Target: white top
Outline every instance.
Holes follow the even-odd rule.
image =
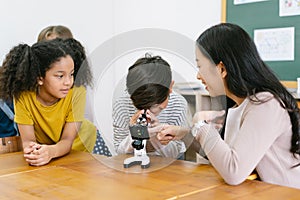
[[[290,152],[292,132],[290,118],[287,111],[281,107],[278,101],[269,92],[263,92],[256,95],[261,99],[271,99],[266,102],[261,104],[251,102],[248,98],[244,100],[242,104],[237,107],[229,109],[225,130],[225,138],[223,141],[218,132],[212,126],[206,125],[201,130],[199,141],[210,161],[227,183],[235,185],[244,181],[251,173],[255,168],[262,181],[275,184],[298,188],[300,189],[300,167],[291,168],[300,162],[300,160],[295,158]]]
[[[113,106],[113,121],[114,141],[115,149],[118,154],[133,153],[133,148],[131,144],[133,140],[132,139],[129,130],[129,125],[130,117],[132,117],[137,110],[134,106],[132,102],[128,93],[126,92],[125,94],[117,99]],[[167,124],[183,126],[188,127],[187,114],[187,110],[188,108],[186,100],[182,96],[174,92],[170,94],[169,101],[167,106],[157,117],[160,123]],[[153,144],[154,141],[151,141],[153,145],[157,148],[156,155],[161,155],[167,157],[178,158],[182,153],[186,151],[186,147],[182,141],[172,141],[167,145],[162,145],[159,143]]]

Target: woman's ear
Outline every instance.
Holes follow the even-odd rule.
[[[225,66],[221,60],[220,62],[217,66],[222,78],[225,78],[227,75],[227,71]]]
[[[169,88],[169,93],[172,93],[173,90],[172,89],[174,85],[174,80],[172,80],[172,81]]]

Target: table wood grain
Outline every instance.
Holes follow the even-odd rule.
[[[82,200],[95,199],[128,199],[132,200],[155,199],[262,199],[299,199],[300,195],[300,190],[265,183],[257,181],[246,181],[242,184],[237,186],[231,186],[226,184],[214,169],[208,165],[202,165],[191,162],[175,160],[159,157],[150,157],[151,163],[149,169],[143,169],[138,165],[132,167],[127,169],[123,169],[123,161],[130,155],[124,155],[107,158],[103,156],[92,155],[88,153],[74,151],[64,157],[58,158],[52,161],[47,165],[39,167],[29,166],[25,161],[22,153],[12,153],[0,155],[0,199],[78,199]]]

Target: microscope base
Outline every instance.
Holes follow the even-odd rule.
[[[135,156],[128,158],[124,160],[124,168],[128,168],[134,165],[140,164],[141,166],[141,168],[145,169],[149,167],[150,165],[150,160],[148,156],[147,155],[144,155],[140,156]]]

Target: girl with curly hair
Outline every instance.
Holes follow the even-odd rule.
[[[71,149],[83,151],[92,151],[96,140],[96,129],[94,125],[84,118],[84,114],[86,95],[85,86],[90,85],[92,78],[88,63],[83,63],[82,67],[75,67],[75,60],[78,53],[66,40],[56,39],[55,40],[39,42],[30,46],[26,44],[21,44],[13,48],[7,55],[0,70],[0,98],[6,100],[14,100],[15,114],[15,119],[22,139],[24,155],[27,162],[31,165],[38,166],[48,164],[52,158],[59,157],[69,153]],[[79,42],[72,39],[73,43],[81,46]],[[76,84],[73,83],[76,77]]]

